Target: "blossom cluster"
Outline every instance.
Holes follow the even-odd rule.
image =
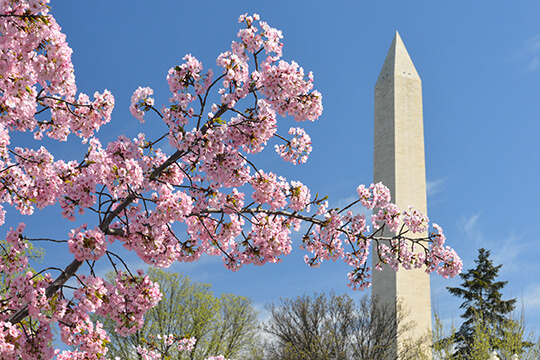
[[[76,229],[71,231],[69,242],[68,240],[69,251],[74,254],[75,258],[80,261],[93,260],[99,260],[105,253],[107,249],[107,239],[98,227],[86,231],[86,224]]]
[[[163,335],[159,334],[157,335],[150,335],[150,341],[147,340],[148,346],[146,347],[139,345],[135,348],[142,359],[151,360],[161,359],[163,354],[167,359],[171,356],[170,352],[172,347],[181,352],[185,351],[190,352],[194,350],[197,339],[190,337],[181,337],[175,334]],[[164,348],[159,345],[161,341],[165,346]]]
[[[136,118],[142,123],[144,123],[144,114],[152,108],[156,100],[150,97],[153,93],[152,89],[148,87],[138,87],[133,94],[131,98],[131,102],[130,111],[132,115]]]
[[[49,14],[47,6],[48,1],[10,1],[0,3],[0,12],[3,16],[0,22],[0,31],[2,35],[0,50],[1,75],[0,80],[0,123],[18,131],[33,131],[36,138],[40,138],[45,134],[53,139],[65,140],[70,133],[74,133],[83,138],[88,138],[104,124],[109,121],[114,103],[114,99],[110,92],[94,93],[94,101],[84,94],[75,95],[77,91],[71,57],[72,50],[67,44],[65,36],[53,17]],[[45,110],[50,110],[50,120],[38,122],[35,115]]]
[[[290,128],[289,134],[295,136],[285,145],[275,145],[276,150],[285,161],[289,161],[296,165],[298,163],[304,163],[307,161],[308,157],[312,150],[311,141],[310,137],[303,129],[299,128]]]
[[[371,217],[372,226],[376,231],[368,235],[369,228],[366,224],[366,220],[363,214],[354,214],[350,211],[343,215],[333,209],[325,214],[325,220],[322,224],[314,226],[310,234],[303,237],[303,248],[311,252],[313,257],[304,256],[306,263],[311,266],[318,266],[323,260],[334,260],[341,258],[354,268],[348,275],[349,279],[349,286],[354,289],[364,289],[369,286],[370,268],[366,263],[372,241],[377,243],[373,251],[377,252],[379,263],[375,265],[377,270],[382,270],[382,264],[389,264],[396,272],[401,265],[404,269],[424,268],[427,273],[435,272],[447,278],[456,276],[462,270],[462,261],[453,249],[445,245],[446,239],[439,225],[433,225],[437,232],[413,237],[404,236],[409,232],[414,234],[423,233],[427,230],[429,219],[425,215],[411,207],[402,212],[396,205],[392,203],[389,189],[381,183],[376,183],[367,188],[363,184],[357,188],[360,204],[369,209],[379,209]],[[350,245],[352,251],[345,251],[343,243]],[[376,234],[385,235],[387,240],[380,240]],[[389,233],[381,232],[385,229],[389,229]]]
[[[6,235],[5,239],[8,245],[4,252],[2,257],[0,257],[0,272],[9,276],[16,274],[25,270],[28,264],[28,257],[24,255],[28,245],[25,241],[22,241],[22,234],[26,226],[24,223],[20,223],[16,229],[10,228]]]
[[[20,327],[9,322],[2,322],[2,331],[0,331],[0,342],[9,340],[11,344],[19,343],[19,346],[0,346],[1,357],[7,359],[20,357],[27,358],[51,358],[54,352],[50,345],[53,335],[51,323],[59,322],[61,339],[66,344],[77,349],[70,352],[56,353],[65,358],[98,358],[106,353],[109,339],[100,322],[94,322],[89,318],[89,313],[96,313],[116,321],[119,334],[131,334],[141,327],[144,313],[150,308],[156,305],[161,297],[158,286],[140,272],[135,276],[119,273],[112,284],[98,277],[79,275],[80,287],[75,290],[73,302],[61,297],[46,298],[45,291],[51,281],[50,277],[41,278],[29,272],[21,276],[8,280],[5,298],[11,300],[5,305],[16,308],[24,304],[28,307],[30,317],[39,320],[39,327],[34,330],[37,335],[29,338],[24,335]]]

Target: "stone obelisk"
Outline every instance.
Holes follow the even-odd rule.
[[[421,80],[397,31],[394,38],[375,86],[374,105],[374,183],[381,182],[391,189],[392,201],[404,210],[410,205],[427,215],[423,122],[422,93]],[[426,336],[431,327],[430,279],[423,269],[411,270],[400,269],[397,273],[386,265],[383,271],[373,270],[373,286],[372,293],[374,298],[392,303],[395,310],[398,302],[408,315],[405,321],[413,321],[417,324],[413,331],[398,335],[389,358],[394,359],[398,358],[399,350],[408,342]],[[374,265],[379,260],[375,250],[373,257]],[[398,319],[400,315],[396,314],[396,332],[399,326]]]

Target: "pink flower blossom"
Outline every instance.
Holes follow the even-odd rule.
[[[75,258],[80,261],[93,260],[99,260],[105,253],[107,249],[107,241],[105,236],[97,226],[94,229],[86,230],[86,224],[71,231],[69,237],[68,243],[70,252],[74,254]]]
[[[154,106],[155,100],[149,96],[155,92],[151,88],[147,87],[138,87],[133,94],[131,98],[130,113],[142,123],[144,123],[144,113],[148,111]]]
[[[308,160],[308,155],[312,152],[311,139],[307,133],[303,129],[299,128],[290,128],[289,133],[290,135],[294,135],[292,139],[288,143],[284,145],[276,145],[275,148],[278,153],[285,161],[291,162],[296,165],[298,163],[304,163]]]

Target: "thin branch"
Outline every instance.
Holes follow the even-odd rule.
[[[33,238],[23,237],[23,240],[35,242],[33,241],[47,241],[57,243],[66,243],[69,241],[67,240],[61,240],[46,238]]]

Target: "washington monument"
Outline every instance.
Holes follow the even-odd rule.
[[[390,189],[393,201],[401,209],[406,209],[410,205],[427,215],[422,98],[421,80],[397,31],[394,38],[375,86],[374,99],[374,183],[381,182]],[[373,270],[373,286],[372,293],[377,299],[394,304],[394,310],[399,301],[408,315],[405,321],[414,321],[416,325],[414,331],[399,335],[389,355],[389,359],[399,358],[399,351],[408,338],[415,340],[426,335],[431,326],[430,280],[424,269],[408,270],[400,269],[397,273],[386,265],[383,271]],[[374,250],[373,261],[375,266],[378,258]],[[425,233],[417,236],[424,237]]]

